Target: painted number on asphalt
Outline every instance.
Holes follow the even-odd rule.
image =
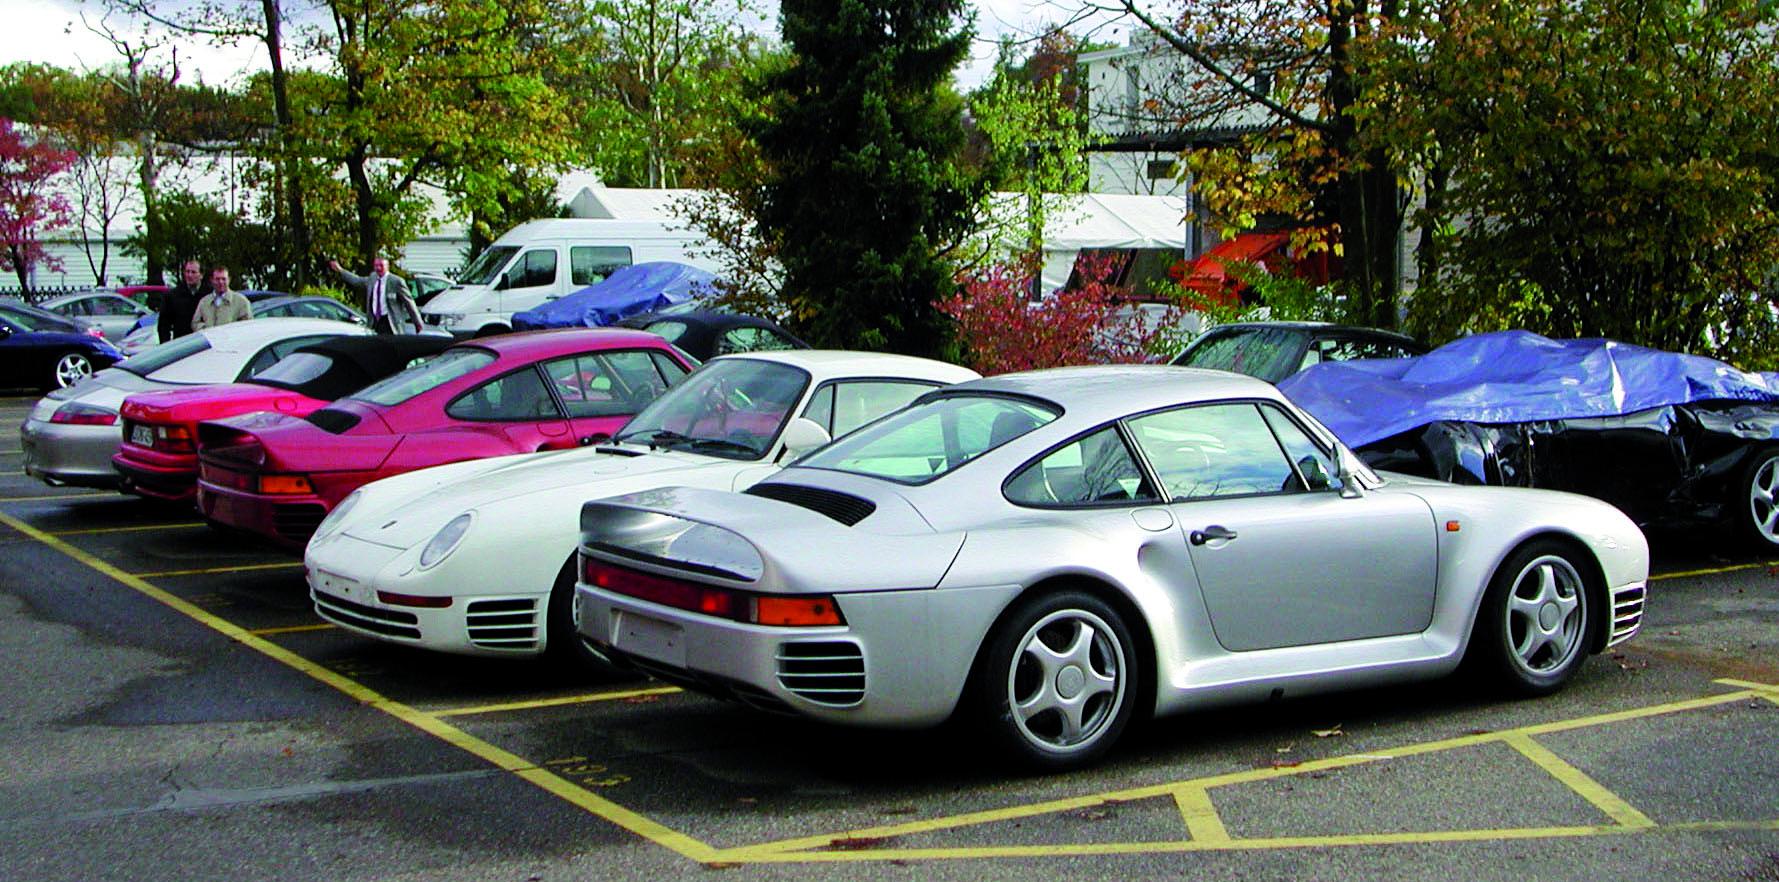
[[[629,775],[613,772],[603,764],[589,762],[585,757],[568,757],[546,761],[543,765],[555,773],[584,787],[595,788],[606,788],[618,786],[631,780]]]

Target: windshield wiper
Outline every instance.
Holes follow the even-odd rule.
[[[691,438],[689,446],[696,450],[728,450],[745,453],[751,456],[758,456],[761,452],[747,444],[726,439],[716,438]]]

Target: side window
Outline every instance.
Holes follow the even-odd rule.
[[[1005,494],[1010,501],[1021,504],[1044,506],[1059,505],[1069,506],[1156,499],[1156,494],[1144,479],[1132,456],[1114,427],[1107,427],[1055,450],[1020,470],[1005,485]]]
[[[96,298],[90,301],[93,314],[98,315],[123,316],[137,314],[128,302],[107,297],[103,298]]]
[[[557,256],[554,248],[528,250],[507,272],[508,288],[534,287],[553,284],[556,278]]]
[[[648,325],[644,330],[657,335],[671,343],[679,340],[685,334],[689,327],[684,321],[656,321]]]
[[[822,426],[833,438],[833,414],[835,394],[835,384],[828,384],[821,387],[813,396],[809,405],[802,416],[811,420]]]
[[[570,250],[571,280],[575,286],[585,286],[600,282],[615,270],[632,264],[631,249],[621,246],[572,246]]]
[[[535,367],[529,367],[495,379],[471,390],[453,401],[446,409],[447,415],[459,419],[474,421],[525,421],[560,418],[561,414]]]
[[[649,353],[657,370],[668,386],[676,385],[688,375],[689,371],[678,362],[671,358],[658,352]]]
[[[1256,405],[1247,402],[1182,408],[1133,419],[1129,423],[1137,443],[1156,470],[1168,499],[1175,501],[1284,492],[1300,490],[1297,475]]]
[[[1320,447],[1294,422],[1282,412],[1272,406],[1262,406],[1261,412],[1295,467],[1303,487],[1311,491],[1337,489],[1341,486],[1331,454]]]
[[[857,381],[837,384],[833,395],[830,433],[831,437],[839,437],[871,421],[903,407],[920,395],[933,389],[933,385],[919,383],[878,381]]]
[[[53,310],[65,316],[84,316],[91,315],[93,303],[89,298],[71,301],[60,305]]]

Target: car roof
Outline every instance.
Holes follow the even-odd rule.
[[[538,358],[583,349],[590,342],[597,342],[611,348],[646,348],[666,350],[671,349],[660,336],[642,331],[617,328],[588,328],[583,327],[500,334],[461,342],[459,346],[473,346],[488,349],[503,357]]]
[[[1276,400],[1282,396],[1272,384],[1253,377],[1221,371],[1163,365],[1109,365],[1057,368],[1000,375],[953,386],[946,393],[983,392],[1019,395],[1051,402],[1068,411],[1080,410],[1101,415],[1138,413],[1147,410],[1202,401],[1253,398]]]
[[[312,318],[280,317],[268,317],[230,323],[196,332],[204,336],[214,349],[225,350],[256,348],[275,341],[305,334],[364,334],[362,327],[354,323]]]
[[[1247,330],[1281,329],[1369,336],[1391,339],[1422,346],[1414,337],[1396,331],[1366,326],[1346,325],[1314,321],[1257,321],[1253,322],[1236,322],[1213,326],[1204,332],[1204,336]]]
[[[60,295],[50,298],[41,302],[40,306],[45,307],[53,306],[77,300],[98,297],[108,297],[128,300],[129,298],[110,290],[99,290],[95,289]]]
[[[912,378],[947,383],[956,383],[976,379],[981,375],[971,369],[930,359],[894,354],[857,351],[795,349],[791,350],[768,350],[721,355],[711,362],[740,359],[756,360],[787,364],[804,369],[818,379],[837,376]]]

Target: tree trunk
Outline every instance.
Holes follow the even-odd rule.
[[[292,131],[293,119],[289,101],[287,83],[288,77],[283,65],[281,38],[281,12],[278,0],[261,0],[265,22],[265,38],[271,71],[271,84],[276,125],[280,173],[283,178],[284,211],[290,239],[293,290],[300,290],[307,284],[311,255],[301,179],[301,165],[296,153]]]
[[[158,163],[156,153],[158,146],[157,136],[153,130],[145,129],[137,133],[139,183],[143,198],[143,213],[142,218],[147,284],[164,284],[164,268],[167,264],[166,245],[158,205]]]
[[[1387,156],[1377,149],[1360,154],[1359,133],[1351,111],[1357,103],[1357,85],[1350,51],[1355,23],[1362,22],[1369,12],[1366,0],[1355,0],[1349,4],[1335,4],[1336,14],[1330,21],[1328,96],[1331,116],[1329,135],[1333,155],[1351,157],[1353,165],[1344,170],[1334,185],[1343,252],[1343,277],[1354,289],[1356,319],[1383,329],[1398,326],[1396,309],[1400,278],[1399,248],[1402,216],[1399,187]]]

